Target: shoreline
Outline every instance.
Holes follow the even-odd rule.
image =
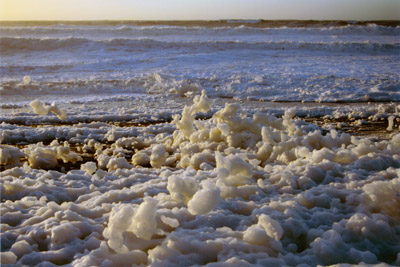
[[[319,127],[324,136],[332,130],[336,130],[339,134],[346,133],[358,138],[367,138],[373,142],[377,142],[385,140],[389,140],[395,135],[400,133],[400,127],[399,123],[394,123],[393,131],[388,131],[388,120],[384,119],[376,121],[371,121],[351,119],[343,119],[345,118],[336,119],[320,117],[295,117],[294,120],[301,120],[307,123],[313,124]],[[70,152],[80,153],[82,157],[82,160],[75,163],[64,163],[59,159],[57,166],[54,170],[66,173],[71,170],[79,170],[82,164],[96,160],[94,153],[82,153],[82,148],[86,145],[78,143],[73,144],[69,143]],[[100,122],[111,127],[126,128],[139,127],[137,128],[152,126],[152,125],[169,124],[173,119],[168,120],[164,120],[141,122],[120,122],[116,121]],[[11,124],[26,127],[39,128],[42,127],[54,127],[75,126],[82,123],[62,123],[41,124]],[[40,142],[35,142],[18,144],[6,143],[1,144],[15,147],[21,150],[32,144],[36,144]],[[100,144],[106,149],[112,148],[114,142],[107,141]],[[44,140],[40,141],[45,145],[49,145],[52,141],[57,140],[62,142],[67,140],[52,139],[54,140]],[[134,153],[124,156],[129,162],[134,154]],[[210,116],[206,117],[197,117],[197,119],[204,120],[210,119]],[[27,162],[27,158],[25,158],[20,161],[23,163]],[[100,123],[95,121],[87,121],[86,123]],[[0,171],[7,170],[2,166],[0,166]],[[152,168],[150,165],[144,167]]]

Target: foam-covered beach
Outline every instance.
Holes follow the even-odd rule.
[[[326,266],[338,264],[387,266],[400,264],[400,74],[398,69],[399,27],[397,22],[317,22],[219,21],[213,22],[127,23],[3,23],[0,28],[1,106],[0,126],[1,154],[1,264],[5,266],[137,266]]]

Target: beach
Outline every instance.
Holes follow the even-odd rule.
[[[0,23],[1,112],[0,116],[1,164],[1,265],[8,266],[327,266],[340,264],[389,266],[400,265],[400,121],[399,22],[221,20],[206,22],[4,22]]]

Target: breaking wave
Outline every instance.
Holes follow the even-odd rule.
[[[381,43],[368,41],[360,42],[345,42],[341,41],[333,42],[316,42],[276,41],[259,42],[237,41],[218,41],[214,40],[206,41],[188,41],[182,42],[166,41],[162,41],[146,38],[135,39],[115,38],[104,40],[93,40],[85,38],[74,37],[62,38],[25,38],[3,37],[0,40],[1,53],[36,51],[45,51],[61,49],[74,49],[79,48],[86,49],[90,51],[100,49],[115,48],[136,51],[156,49],[192,49],[208,51],[219,50],[250,49],[275,50],[283,50],[287,49],[298,50],[315,50],[337,52],[392,52],[399,51],[400,47],[400,43]]]
[[[209,35],[218,35],[222,34],[227,35],[267,34],[272,34],[276,35],[285,34],[307,34],[330,35],[345,35],[349,34],[354,35],[393,35],[395,36],[400,34],[400,26],[386,26],[373,23],[362,25],[321,25],[317,27],[311,27],[303,25],[292,27],[289,25],[271,25],[275,27],[255,27],[253,23],[238,23],[228,24],[219,24],[212,27],[205,25],[192,25],[188,26],[176,25],[131,25],[127,24],[110,26],[104,25],[97,26],[77,25],[34,26],[36,27],[20,26],[12,26],[0,27],[0,35],[4,37],[28,35],[52,35],[67,34],[71,35],[82,34],[116,34],[124,36],[167,36],[172,34]]]

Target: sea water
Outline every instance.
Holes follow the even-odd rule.
[[[68,96],[91,96],[140,93],[165,95],[173,92],[184,93],[185,89],[173,89],[187,83],[203,88],[209,96],[259,100],[323,102],[399,101],[399,41],[400,27],[397,22],[368,23],[335,21],[328,22],[276,21],[221,21],[217,22],[92,22],[74,23],[62,22],[2,23],[0,28],[1,44],[1,81],[2,95],[12,95],[16,102],[20,94],[64,94],[64,101],[68,101]],[[24,76],[30,76],[33,86],[18,90],[16,85],[22,82]]]
[[[400,264],[400,136],[399,131],[400,71],[398,64],[400,57],[400,22],[223,20],[206,22],[0,22],[1,112],[0,116],[1,212],[1,263],[23,265],[121,266],[142,265],[162,266],[225,265],[246,266],[360,264]],[[378,136],[359,136],[363,128],[377,123],[384,124],[385,139]],[[301,118],[324,118],[326,124],[318,126]],[[345,132],[341,127],[352,127],[354,135]]]

